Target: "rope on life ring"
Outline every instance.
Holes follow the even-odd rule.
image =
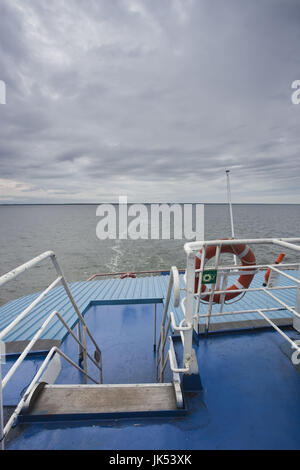
[[[123,279],[128,277],[132,278],[136,278],[136,275],[134,273],[128,272],[129,273],[122,274],[120,277],[120,279]]]
[[[236,245],[225,245],[221,246],[220,253],[230,253],[236,255],[240,259],[242,266],[252,266],[256,264],[255,256],[252,250],[245,244],[238,244]],[[254,276],[253,269],[249,268],[249,270],[246,269],[242,271],[245,272],[250,271],[250,273],[241,275],[236,282],[226,289],[228,291],[243,289],[247,289],[250,285]],[[216,255],[217,246],[207,246],[204,264]],[[207,292],[207,296],[201,297],[201,300],[208,302],[210,298],[211,289],[207,289],[206,285],[202,285],[201,292],[203,293]],[[225,294],[224,301],[231,300],[240,294],[240,292],[229,292]],[[200,250],[199,255],[196,256],[195,269],[200,269],[200,261],[202,250]],[[198,293],[199,277],[199,271],[195,276],[195,287],[194,292]],[[213,299],[213,303],[220,303],[221,294],[214,294]]]

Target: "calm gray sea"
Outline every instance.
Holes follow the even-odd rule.
[[[183,245],[186,240],[110,240],[100,241],[96,235],[96,227],[99,219],[96,215],[96,205],[24,205],[12,206],[0,206],[0,274],[3,274],[43,252],[50,249],[56,253],[65,273],[67,281],[85,280],[96,272],[107,272],[169,268],[172,264],[182,268],[185,264]],[[300,205],[233,205],[236,237],[300,237]],[[0,292],[0,304],[20,296],[44,289],[56,276],[49,262],[43,262],[42,267],[37,267],[5,285]],[[207,240],[230,236],[230,227],[228,205],[205,205],[205,232]],[[255,247],[255,254],[259,263],[274,261],[280,250],[269,247]],[[287,257],[287,261],[292,261],[292,257]]]

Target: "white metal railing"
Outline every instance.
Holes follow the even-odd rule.
[[[168,334],[171,326],[174,331],[180,332],[183,348],[188,347],[189,336],[192,334],[193,324],[187,322],[185,318],[180,322],[179,326],[176,325],[176,321],[174,317],[174,313],[170,311],[167,324],[166,321],[172,292],[174,289],[174,298],[173,302],[175,308],[179,306],[180,298],[180,283],[179,274],[177,268],[173,266],[170,271],[170,275],[168,289],[166,299],[164,305],[164,309],[162,318],[161,329],[156,351],[156,381],[163,382],[164,380],[164,372],[169,360],[171,371],[172,369],[174,382],[175,384],[178,380],[180,384],[178,373],[185,373],[189,371],[189,367],[178,368],[173,343],[172,338]],[[169,338],[170,345],[167,353],[165,357],[165,346],[168,338]]]
[[[15,363],[9,370],[2,380],[1,365],[0,366],[0,435],[1,449],[4,449],[4,440],[13,425],[15,420],[21,411],[28,397],[36,385],[43,372],[50,361],[56,353],[62,357],[74,367],[78,370],[83,373],[85,384],[88,378],[95,383],[103,383],[102,370],[102,356],[101,351],[90,331],[72,295],[55,255],[53,251],[48,251],[0,277],[0,287],[24,272],[33,267],[45,259],[50,258],[57,273],[58,277],[27,307],[5,328],[0,333],[0,341],[4,339],[32,310],[50,291],[60,283],[62,284],[75,311],[78,317],[77,330],[78,337],[74,334],[58,311],[54,310],[46,319],[22,352]],[[46,329],[50,323],[55,317],[61,322],[78,344],[79,348],[79,366],[67,356],[58,347],[53,347],[48,354],[4,428],[3,419],[3,404],[2,393],[7,384]],[[100,378],[99,382],[92,378],[87,372],[87,359],[90,359],[93,364],[97,367],[100,373]],[[87,334],[95,347],[94,358],[87,352]],[[83,331],[83,335],[81,335],[81,324]],[[83,368],[80,366],[83,361]]]
[[[300,352],[299,346],[288,337],[267,315],[268,312],[283,310],[287,310],[293,315],[294,323],[298,325],[298,331],[300,331],[300,276],[298,273],[298,278],[284,272],[283,268],[300,268],[300,262],[287,264],[274,264],[243,266],[219,266],[219,259],[222,246],[227,245],[237,245],[242,244],[249,245],[272,244],[276,246],[284,247],[296,252],[300,252],[300,246],[295,244],[300,242],[300,238],[273,238],[269,239],[244,239],[212,240],[187,243],[184,248],[187,255],[187,270],[185,278],[187,291],[186,310],[186,318],[194,318],[194,326],[199,334],[199,318],[206,318],[205,332],[209,333],[210,321],[211,317],[227,315],[240,315],[253,312],[258,314],[265,320]],[[267,286],[243,288],[231,290],[226,289],[228,277],[243,274],[246,269],[247,274],[254,274],[263,269],[267,269],[294,282],[292,285],[279,285],[273,286],[269,284]],[[279,305],[278,307],[260,308],[256,308],[245,310],[235,310],[223,312],[223,307],[225,303],[225,294],[232,292],[236,293],[257,292],[261,292],[276,301]],[[208,302],[200,300],[204,297],[208,297],[208,292],[202,292],[202,276],[204,269],[213,269],[217,271],[217,280],[215,284],[211,284],[211,289]],[[276,296],[275,291],[286,289],[296,289],[296,301],[295,306],[291,306]],[[210,246],[216,246],[216,260],[214,266],[209,266],[205,267],[206,248]],[[221,294],[219,306],[219,312],[212,312],[213,299],[215,294]],[[200,269],[195,269],[195,261],[196,255],[201,257]],[[194,292],[195,281],[195,277],[198,272],[199,278],[197,293]],[[205,309],[204,313],[200,313],[200,305]]]

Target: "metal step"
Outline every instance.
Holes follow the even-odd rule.
[[[30,398],[30,402],[27,407],[19,417],[19,422],[79,419],[108,418],[156,415],[172,415],[184,410],[178,408],[177,401],[178,389],[175,390],[173,383],[165,383],[161,384],[151,383],[149,384],[124,384],[102,385],[55,385],[41,384],[34,394]]]

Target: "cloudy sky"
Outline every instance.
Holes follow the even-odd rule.
[[[233,202],[283,202],[300,203],[300,105],[291,104],[292,82],[300,78],[300,0],[51,0],[0,0],[0,78],[7,86],[7,105],[0,104],[0,202],[90,202],[117,201],[119,195],[128,195],[129,201],[202,202],[223,202],[226,196],[225,168],[231,168]]]

